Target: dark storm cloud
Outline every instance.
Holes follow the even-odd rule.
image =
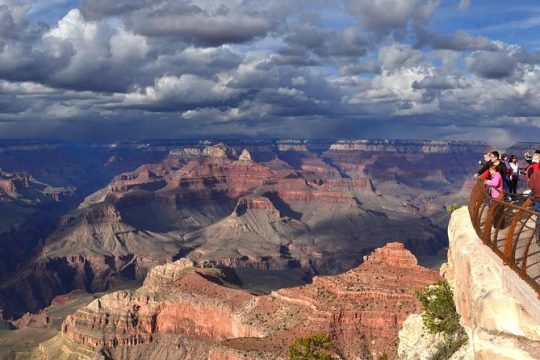
[[[280,50],[280,54],[284,56],[296,55],[304,59],[309,58],[310,53],[324,59],[331,58],[357,58],[366,55],[370,43],[368,39],[360,33],[358,29],[352,28],[348,28],[342,31],[335,31],[325,32],[315,28],[303,28],[295,28],[285,39],[286,47]]]
[[[411,86],[415,89],[431,89],[440,90],[451,89],[456,88],[460,86],[460,79],[455,77],[432,76],[428,76],[419,81],[414,81]]]
[[[483,51],[477,51],[466,59],[466,64],[469,70],[481,77],[491,79],[500,79],[507,78],[513,75],[514,72],[518,63],[517,59],[506,52],[502,51],[489,52]]]
[[[182,39],[183,41],[202,46],[216,46],[231,43],[243,43],[264,35],[273,28],[279,19],[274,13],[266,11],[268,7],[262,6],[260,2],[248,1],[239,3],[233,2],[223,2],[211,3],[203,1],[151,1],[145,0],[113,2],[98,0],[87,0],[83,2],[81,10],[84,17],[91,20],[95,20],[112,16],[118,16],[124,21],[128,29],[138,34],[151,37],[170,37]]]
[[[6,95],[0,95],[0,114],[15,114],[23,112],[24,110],[28,108],[28,104],[26,104],[22,101],[18,100],[15,95],[11,94]],[[0,121],[2,121],[1,117]]]
[[[47,26],[30,17],[30,7],[13,0],[0,0],[0,132],[5,136],[89,139],[94,138],[243,135],[248,136],[364,136],[383,137],[397,131],[404,136],[464,136],[464,129],[478,128],[478,119],[491,118],[496,124],[510,124],[492,134],[521,133],[521,126],[529,132],[537,125],[540,112],[540,55],[517,45],[509,44],[457,30],[446,35],[433,30],[430,23],[439,2],[428,0],[309,0],[282,1],[278,0],[183,0],[83,1],[80,9],[71,9],[58,21],[49,21]]]
[[[417,47],[430,46],[435,49],[443,49],[459,51],[466,50],[498,50],[498,46],[491,40],[483,36],[475,36],[467,33],[461,30],[457,31],[451,35],[443,35],[431,32],[424,29],[418,29],[416,34],[417,36]]]
[[[83,16],[89,20],[99,20],[103,18],[115,16],[123,16],[133,11],[152,3],[146,0],[117,0],[113,1],[107,0],[83,0],[80,9]]]
[[[0,5],[0,38],[5,39],[11,39],[16,37],[17,31],[14,19],[9,8],[5,5]]]
[[[375,2],[371,0],[348,0],[347,4],[349,12],[358,19],[361,25],[367,30],[375,33],[379,35],[385,35],[395,31],[405,31],[408,25],[412,25],[415,27],[420,27],[430,20],[438,4],[438,0],[410,0],[406,1],[400,0],[379,0]]]
[[[264,17],[259,15],[238,17],[238,14],[232,14],[227,11],[222,14],[212,16],[204,12],[200,8],[191,6],[172,14],[169,9],[162,13],[151,12],[147,9],[133,14],[128,18],[128,26],[140,35],[156,37],[163,36],[180,37],[193,43],[208,46],[216,46],[228,43],[240,43],[248,41],[265,34],[272,28],[272,24]]]

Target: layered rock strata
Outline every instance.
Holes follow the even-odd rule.
[[[111,173],[132,164],[131,171],[117,175],[108,185],[87,198],[80,206],[62,217],[55,231],[30,251],[40,250],[31,263],[0,286],[0,304],[9,316],[19,316],[28,311],[37,312],[58,295],[78,288],[93,291],[106,290],[116,276],[142,280],[150,267],[186,256],[199,263],[211,263],[246,268],[281,270],[299,267],[311,274],[332,274],[352,268],[371,250],[392,240],[402,241],[418,255],[435,255],[445,243],[445,234],[442,230],[448,217],[444,205],[455,201],[451,194],[464,178],[483,148],[481,144],[452,142],[408,141],[236,141],[228,145],[194,141],[179,142],[167,141],[149,144],[131,143],[94,146],[84,159],[84,166],[97,170],[89,182],[96,182],[99,176],[108,179]],[[69,168],[81,171],[71,160],[66,163],[58,145],[43,150],[35,145],[19,148],[37,158],[50,150],[59,167],[49,178],[55,180],[55,186],[49,188],[49,197],[71,200],[61,189],[70,189],[66,180],[60,183],[58,174],[71,174]],[[45,176],[45,166],[34,166],[38,174]],[[0,261],[0,273],[13,266]],[[161,161],[157,159],[167,151],[169,155]],[[434,191],[425,192],[425,183]],[[5,258],[0,245],[0,258]],[[0,153],[0,161],[8,153]]]
[[[80,309],[64,321],[61,333],[51,340],[41,344],[34,354],[35,358],[48,359],[58,356],[65,358],[92,352],[106,354],[112,358],[135,359],[144,354],[168,354],[169,359],[285,359],[289,346],[296,337],[318,332],[328,334],[336,351],[345,359],[372,359],[384,353],[394,356],[397,348],[397,332],[407,315],[419,309],[413,291],[424,285],[437,281],[438,274],[417,265],[415,257],[398,243],[392,243],[368,256],[362,265],[338,276],[315,277],[313,283],[299,288],[282,289],[263,296],[255,296],[241,290],[223,286],[229,279],[218,269],[195,268],[189,260],[184,259],[152,269],[140,290],[111,293],[95,300],[88,306]],[[171,346],[171,334],[179,339]]]

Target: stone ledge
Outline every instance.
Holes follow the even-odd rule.
[[[448,227],[449,239],[448,264],[441,268],[441,273],[449,282],[454,290],[454,298],[461,321],[467,332],[476,357],[495,359],[512,358],[510,354],[523,354],[522,359],[533,359],[540,358],[540,347],[536,346],[540,341],[540,302],[537,298],[535,291],[498,257],[488,246],[484,245],[476,233],[471,222],[468,209],[464,207],[453,213]]]

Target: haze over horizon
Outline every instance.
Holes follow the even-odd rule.
[[[30,0],[26,1],[0,0],[0,139],[47,139],[97,141],[135,139],[256,137],[269,138],[394,138],[480,140],[499,146],[508,146],[517,141],[536,141],[540,122],[540,44],[534,35],[540,26],[540,5],[532,0],[511,4],[502,1],[472,0],[451,1],[423,0],[324,0],[264,1],[252,0],[116,1]]]

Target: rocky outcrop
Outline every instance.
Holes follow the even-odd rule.
[[[453,212],[448,229],[449,237],[448,263],[441,267],[441,273],[454,290],[454,300],[461,323],[468,335],[468,343],[452,356],[452,359],[487,359],[491,360],[506,359],[540,359],[540,302],[534,290],[525,282],[481,241],[472,225],[468,209],[464,207]],[[418,317],[409,317],[400,334],[400,353],[403,359],[427,359],[433,352],[434,345],[441,340],[423,331]],[[421,346],[431,342],[432,346]]]
[[[28,327],[41,328],[47,328],[51,326],[51,322],[47,310],[43,310],[36,314],[26,313],[20,318],[16,320],[11,322],[16,328]]]
[[[35,358],[50,359],[52,354],[75,355],[80,345],[84,352],[89,348],[110,354],[114,358],[119,355],[126,359],[137,358],[141,354],[168,351],[166,337],[174,334],[184,339],[183,350],[192,354],[197,343],[206,343],[206,359],[276,359],[285,357],[289,346],[296,337],[315,332],[322,332],[329,335],[334,346],[344,359],[375,358],[385,352],[393,357],[397,346],[397,332],[407,315],[419,310],[414,294],[415,289],[439,279],[437,273],[417,266],[413,255],[400,244],[393,243],[366,258],[364,264],[341,275],[314,278],[313,283],[299,288],[282,289],[263,296],[254,296],[244,291],[220,285],[230,280],[220,269],[200,269],[185,259],[152,269],[140,290],[115,292],[95,300],[66,319],[63,324],[61,333],[54,339],[40,345]],[[193,354],[184,359],[197,359]]]
[[[238,160],[241,161],[252,161],[252,159],[251,155],[247,149],[243,149],[243,150]]]
[[[472,225],[467,208],[461,208],[453,213],[449,226],[449,235],[450,243],[448,255],[448,264],[440,270],[454,289],[454,298],[461,322],[469,335],[470,345],[475,359],[540,359],[540,303],[535,292],[496,256],[478,237]]]
[[[438,334],[430,334],[425,328],[420,314],[410,314],[403,323],[400,331],[399,332],[398,358],[401,360],[431,360],[437,351],[437,347],[444,342],[443,336]]]

